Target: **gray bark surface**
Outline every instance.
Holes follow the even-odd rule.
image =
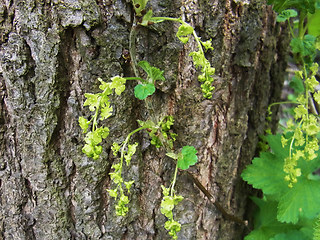
[[[100,158],[95,161],[82,154],[83,138],[78,122],[78,117],[90,114],[82,105],[85,100],[84,92],[98,92],[98,76],[106,80],[115,75],[134,76],[130,64],[124,60],[121,53],[129,47],[129,35],[133,18],[133,10],[129,0],[44,0],[1,0],[0,7],[0,212],[0,239],[6,240],[117,239],[170,239],[163,226],[166,219],[160,212],[161,184],[168,186],[174,171],[174,164],[160,151],[149,144],[148,135],[136,134],[134,140],[139,142],[139,148],[129,169],[125,169],[127,177],[136,181],[131,194],[130,210],[126,218],[115,217],[114,203],[105,190],[110,187],[109,171],[114,160],[109,145],[115,140],[123,140],[127,134],[138,126],[136,119],[145,120],[149,114],[147,107],[133,97],[133,84],[127,83],[125,93],[113,99],[115,114],[107,123],[111,131]],[[193,145],[198,151],[199,162],[190,171],[227,211],[243,219],[247,218],[249,189],[240,179],[241,172],[255,154],[259,135],[265,129],[265,113],[268,105],[279,97],[286,63],[285,58],[287,46],[286,34],[275,22],[275,15],[263,0],[149,0],[155,16],[181,17],[192,25],[203,39],[213,38],[214,50],[207,53],[207,57],[216,69],[215,91],[211,100],[207,100],[202,97],[195,69],[188,54],[197,48],[194,40],[183,46],[175,36],[177,25],[166,22],[145,28],[141,27],[137,36],[137,60],[145,60],[165,71],[166,82],[160,83],[155,95],[149,101],[158,119],[166,115],[173,115],[175,119],[174,131],[178,134],[176,150],[185,145]],[[225,218],[195,185],[191,178],[181,172],[178,177],[177,190],[185,198],[175,209],[175,218],[183,225],[178,239],[242,239],[247,228]]]

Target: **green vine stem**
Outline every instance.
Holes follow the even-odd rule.
[[[121,150],[120,165],[122,170],[123,160],[124,158],[125,148],[129,141],[132,135],[144,129],[146,129],[146,127],[141,127],[134,130],[135,131],[130,132],[123,143]]]

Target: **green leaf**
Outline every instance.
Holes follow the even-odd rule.
[[[151,75],[150,77],[153,81],[154,83],[156,80],[160,80],[165,81],[165,79],[163,75],[164,71],[161,70],[155,67],[152,67],[151,70]]]
[[[318,169],[318,172],[309,173],[307,177],[308,180],[319,181],[320,179],[320,174],[318,173],[319,171]]]
[[[117,198],[117,189],[107,189],[108,192],[111,197],[116,198]]]
[[[110,131],[108,127],[99,127],[101,128],[97,128],[96,131],[99,136],[104,139],[108,136]]]
[[[125,87],[126,79],[119,76],[116,76],[110,79],[112,80],[111,87],[114,88],[117,95],[121,95],[121,94],[125,89]]]
[[[280,195],[287,189],[287,184],[284,180],[285,174],[283,170],[283,158],[278,158],[275,154],[267,152],[262,152],[259,158],[254,158],[251,165],[246,168],[241,175],[241,177],[255,188],[262,189],[265,194],[276,195]]]
[[[83,105],[84,106],[89,106],[90,111],[95,111],[98,106],[99,108],[99,94],[96,94],[86,93],[83,95],[87,98]]]
[[[134,9],[136,13],[137,16],[142,16],[142,12],[145,8],[148,1],[149,0],[135,0],[131,1],[133,2]]]
[[[316,217],[320,212],[320,189],[318,181],[313,181],[308,179],[304,176],[298,178],[298,182],[294,184],[292,188],[290,188],[288,192],[282,196],[279,202],[278,211],[278,220],[282,222],[292,223],[296,224],[299,220],[300,217],[304,217],[310,219]]]
[[[181,229],[181,224],[176,221],[172,219],[171,219],[167,221],[166,221],[165,225],[165,229],[170,230],[169,235],[173,237],[176,237],[176,232],[179,232]],[[174,238],[172,239],[176,239],[178,238]]]
[[[130,181],[128,182],[124,182],[125,185],[129,193],[130,193],[130,191],[131,187],[134,182],[135,181]]]
[[[170,193],[170,188],[167,188],[163,185],[161,185],[161,186],[163,193],[164,196],[168,196]]]
[[[201,43],[205,49],[205,51],[210,50],[208,49],[213,50],[212,43],[212,39],[209,39],[211,40],[206,40],[208,41],[204,42],[200,40]]]
[[[172,219],[173,217],[172,211],[174,207],[174,201],[172,196],[164,196],[161,202],[161,210],[160,208],[161,213],[167,217],[167,218]]]
[[[315,43],[316,39],[317,38],[311,35],[305,35],[303,40],[302,40],[299,38],[293,38],[290,43],[290,45],[292,48],[292,52],[295,53],[300,53],[303,57],[308,56],[312,56],[315,54],[316,50]]]
[[[155,88],[154,84],[150,84],[152,83],[148,84],[138,84],[134,89],[134,91],[135,97],[141,100],[143,100],[147,97],[151,95],[155,92]]]
[[[196,154],[197,152],[197,150],[192,146],[184,146],[182,149],[181,154],[182,152],[182,157],[178,159],[177,165],[178,163],[178,168],[183,169],[181,170],[185,170],[187,169],[191,166],[195,164],[196,164],[198,159]]]
[[[270,135],[266,137],[273,153],[264,152],[260,154],[260,158],[255,158],[252,164],[247,167],[241,175],[243,179],[256,188],[262,189],[265,195],[272,195],[272,198],[279,201],[278,208],[277,219],[282,222],[291,223],[297,223],[300,218],[314,218],[320,211],[320,190],[318,181],[313,181],[308,179],[308,175],[320,166],[320,159],[316,159],[311,161],[307,161],[302,158],[299,159],[297,167],[301,169],[302,174],[292,188],[287,187],[287,183],[284,179],[285,174],[283,170],[284,159],[288,157],[289,153],[289,146],[282,147],[280,135]],[[292,150],[294,153],[294,145]]]
[[[78,121],[80,126],[83,131],[83,133],[86,133],[90,123],[90,121],[89,121],[83,117],[79,117],[79,121]]]
[[[207,60],[203,54],[199,51],[197,52],[192,52],[188,55],[191,56],[193,59],[193,61],[196,67],[205,66],[207,62]]]
[[[283,170],[284,158],[286,158],[289,152],[289,147],[283,148],[281,142],[281,135],[267,135],[266,139],[273,153],[267,152],[261,152],[259,158],[254,158],[251,165],[247,166],[247,168],[242,172],[241,177],[250,184],[254,187],[258,189],[262,189],[265,194],[274,195],[279,197],[288,189],[287,184],[284,180],[285,174]]]
[[[84,139],[87,144],[91,145],[95,145],[99,144],[102,140],[101,135],[100,136],[99,132],[95,131],[93,132],[88,132],[86,135],[85,139]]]
[[[282,223],[278,221],[276,217],[277,215],[277,202],[275,201],[267,200],[266,198],[262,199],[257,198],[252,196],[252,200],[259,208],[254,215],[254,230],[250,232],[250,234],[245,237],[245,240],[268,240],[272,237],[279,233],[285,232],[289,230],[297,229],[297,226],[290,224]]]
[[[153,67],[146,61],[141,61],[138,63],[138,67],[139,66],[147,73],[148,77],[148,82],[154,84],[156,80],[162,80],[164,81],[165,79],[163,75],[164,71],[162,71],[159,69],[155,67]]]
[[[153,13],[153,12],[154,11],[150,10],[143,16],[142,23],[141,21],[140,25],[145,26],[147,26],[151,24],[163,22],[165,20],[163,19],[159,19],[159,17],[152,17]]]
[[[107,83],[105,82],[100,78],[97,79],[99,80],[101,84],[99,85],[99,89],[100,89],[105,92],[106,95],[110,95],[112,93],[111,84],[112,83]]]
[[[277,234],[272,238],[269,240],[289,240],[287,239],[294,240],[307,240],[311,239],[302,232],[297,230],[294,230],[286,233]]]
[[[176,35],[183,44],[187,43],[189,39],[189,35],[191,35],[192,34],[194,30],[193,27],[188,24],[184,22],[180,25],[180,26],[176,34]]]
[[[290,87],[294,89],[295,93],[299,94],[300,93],[304,93],[305,89],[303,83],[303,81],[299,78],[297,76],[293,76],[289,84]]]
[[[275,11],[280,12],[286,9],[288,9],[292,8],[300,10],[309,12],[310,13],[314,13],[315,11],[315,4],[316,0],[268,0],[268,4],[272,4]]]
[[[148,62],[143,60],[144,61],[140,61],[138,64],[138,66],[140,66],[147,74],[149,77],[152,73],[151,66]]]
[[[320,240],[320,215],[319,215],[316,220],[314,226],[313,240]]]
[[[100,110],[100,119],[103,120],[109,118],[111,115],[112,117],[113,108],[111,106],[107,105],[103,106],[102,106]]]
[[[298,15],[297,11],[296,11],[292,9],[288,9],[283,11],[277,16],[277,22],[286,22],[284,21],[291,19],[289,18],[296,17]]]

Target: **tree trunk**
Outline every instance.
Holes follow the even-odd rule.
[[[150,145],[146,134],[136,134],[133,139],[139,143],[139,148],[126,175],[135,180],[127,217],[122,218],[115,216],[114,203],[106,191],[111,185],[109,174],[113,160],[110,145],[115,140],[123,140],[127,134],[137,127],[137,119],[145,120],[149,112],[144,103],[134,98],[132,84],[127,82],[125,94],[113,98],[115,113],[108,121],[111,131],[100,158],[95,161],[86,157],[81,151],[84,137],[78,124],[79,116],[88,115],[89,111],[83,107],[85,92],[98,92],[98,76],[106,81],[115,75],[134,76],[130,64],[122,55],[129,47],[129,35],[133,19],[133,9],[129,0],[2,0],[0,4],[1,61],[0,101],[0,239],[13,240],[110,239],[171,239],[163,226],[166,219],[160,212],[162,193],[160,185],[169,185],[175,165],[163,152]],[[205,54],[216,69],[215,84],[216,89],[211,100],[203,99],[197,78],[197,73],[188,54],[198,47],[193,39],[183,46],[175,36],[178,25],[168,22],[160,23],[146,28],[140,27],[137,36],[137,60],[148,60],[152,65],[164,70],[166,81],[158,85],[156,93],[150,99],[156,118],[171,114],[175,119],[173,130],[179,135],[174,147],[178,149],[185,145],[193,145],[198,151],[199,162],[188,171],[211,193],[216,201],[229,213],[243,219],[247,218],[249,189],[240,178],[241,172],[255,154],[258,137],[264,130],[267,105],[279,98],[286,63],[285,57],[288,44],[286,32],[275,23],[275,15],[264,1],[228,0],[151,0],[150,4],[155,16],[180,17],[194,27],[203,40],[212,38],[214,49]],[[248,228],[224,216],[201,191],[190,176],[182,171],[178,174],[177,192],[185,198],[175,209],[175,219],[183,225],[178,239],[242,239]]]

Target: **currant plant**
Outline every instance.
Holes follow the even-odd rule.
[[[197,162],[196,149],[192,146],[183,146],[181,153],[174,153],[172,149],[177,135],[170,130],[174,120],[172,116],[167,116],[157,123],[150,120],[145,121],[137,120],[140,127],[129,133],[125,140],[120,144],[114,142],[111,148],[114,156],[120,155],[118,162],[112,165],[113,172],[109,175],[114,184],[114,189],[108,189],[109,195],[117,200],[117,204],[115,208],[117,216],[126,216],[128,210],[129,198],[126,192],[130,194],[130,189],[134,181],[125,181],[122,173],[124,162],[129,166],[132,158],[136,151],[137,143],[130,144],[131,135],[146,129],[151,139],[151,144],[157,147],[163,146],[170,151],[166,155],[176,160],[176,166],[173,180],[169,188],[162,186],[164,197],[161,203],[161,211],[168,219],[164,226],[169,232],[173,239],[177,239],[177,232],[181,230],[181,225],[173,219],[173,209],[184,197],[176,195],[174,187],[176,182],[178,168],[185,170]],[[118,76],[111,79],[111,82],[107,83],[100,79],[101,84],[99,87],[103,92],[95,94],[85,93],[87,99],[83,106],[89,106],[90,111],[95,112],[89,121],[83,117],[79,117],[79,124],[83,131],[86,135],[85,140],[86,143],[82,150],[87,156],[97,160],[102,151],[102,146],[98,145],[109,135],[109,127],[98,127],[97,119],[104,120],[112,115],[113,110],[110,106],[109,95],[112,94],[114,89],[116,94],[120,95],[125,89],[125,84],[127,80],[133,80],[137,78],[123,78]],[[146,80],[138,79],[140,81],[145,82],[145,84],[139,84],[134,88],[135,96],[139,99],[144,99],[155,91],[152,87],[148,88],[146,86],[154,84],[155,79],[163,80],[162,71],[154,67],[151,67],[146,61],[138,63],[146,72],[148,76]],[[90,123],[93,129],[87,133]]]
[[[181,230],[181,225],[178,221],[174,220],[174,208],[184,198],[176,193],[175,186],[177,179],[178,169],[185,170],[197,163],[197,150],[192,146],[183,146],[180,152],[174,151],[173,146],[177,136],[171,129],[175,119],[171,116],[164,116],[160,121],[156,122],[150,119],[145,121],[137,120],[140,127],[129,133],[123,142],[114,142],[111,147],[113,154],[118,160],[112,163],[110,176],[112,188],[107,190],[110,196],[115,199],[116,204],[115,209],[116,215],[125,217],[129,210],[128,205],[130,201],[130,190],[134,183],[134,181],[126,177],[123,171],[125,166],[130,167],[131,160],[139,144],[130,140],[134,134],[144,130],[149,134],[151,144],[158,148],[162,147],[167,151],[166,155],[175,161],[176,165],[172,182],[168,187],[162,186],[163,194],[163,198],[161,202],[161,213],[168,217],[165,226],[173,240],[178,238],[177,233]],[[130,80],[139,82],[134,88],[134,94],[137,99],[147,102],[149,97],[156,91],[156,81],[164,81],[163,71],[150,65],[147,61],[141,61],[135,65],[135,41],[136,31],[130,34],[130,51],[133,62],[134,77],[126,77],[116,76],[111,78],[111,81],[106,82],[99,78],[100,84],[99,89],[102,91],[98,93],[85,93],[86,100],[83,106],[88,106],[92,114],[89,118],[79,117],[79,124],[85,135],[85,144],[82,150],[87,156],[93,158],[94,160],[98,159],[103,149],[101,145],[102,141],[107,138],[110,132],[109,128],[103,124],[114,112],[110,102],[110,97],[113,93],[120,95],[125,89],[126,82]],[[153,17],[151,9],[146,13],[145,8],[147,1],[136,0],[133,4],[136,14],[141,19],[136,23],[142,26],[146,26],[164,21],[173,21],[181,24],[176,35],[183,44],[187,43],[192,34],[197,44],[199,50],[190,53],[196,68],[201,68],[201,74],[198,76],[204,97],[210,99],[214,88],[212,85],[215,69],[211,67],[210,63],[205,57],[205,52],[212,49],[211,40],[203,42],[197,35],[195,31],[190,25],[178,18],[157,17]],[[143,68],[146,78],[139,77],[137,67]]]
[[[319,83],[316,78],[319,68],[318,64],[314,61],[319,45],[319,35],[307,34],[311,26],[308,18],[312,19],[314,14],[320,14],[320,1],[310,0],[295,1],[279,0],[269,0],[268,3],[273,5],[274,10],[278,12],[277,21],[288,23],[292,39],[290,45],[294,59],[299,69],[295,73],[290,85],[294,87],[296,95],[287,101],[295,106],[292,112],[293,116],[287,122],[282,134],[275,135],[269,134],[263,138],[268,145],[269,151],[262,151],[259,158],[255,158],[242,174],[242,178],[254,187],[263,191],[263,199],[252,198],[260,210],[255,216],[254,229],[245,239],[276,239],[315,239],[319,240],[320,186],[320,178],[318,169],[320,168],[319,134],[320,130],[319,115],[317,108],[320,104],[320,93],[318,89]],[[318,32],[313,25],[312,33]]]
[[[153,13],[150,9],[144,16],[141,23],[142,26],[147,26],[152,24],[161,22],[166,21],[172,21],[177,22],[181,24],[178,29],[176,35],[181,42],[185,45],[189,40],[192,34],[198,46],[198,51],[193,51],[188,55],[192,57],[195,67],[196,67],[201,69],[201,73],[198,77],[199,82],[201,82],[201,87],[204,98],[211,99],[212,97],[212,92],[216,89],[212,85],[214,80],[213,75],[215,74],[215,70],[205,56],[205,52],[209,50],[213,50],[212,44],[212,40],[202,41],[200,37],[197,36],[196,32],[193,27],[179,18],[161,17],[153,17]]]

